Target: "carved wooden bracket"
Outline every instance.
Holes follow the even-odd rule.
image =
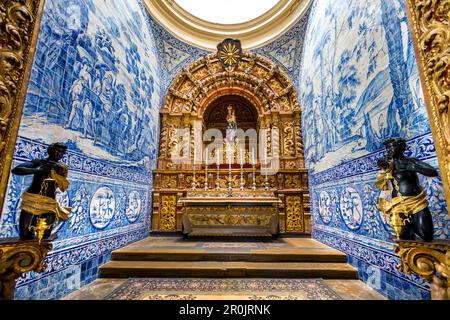
[[[424,89],[424,95],[439,162],[447,203],[450,207],[450,21],[449,17],[450,13],[450,0],[406,0],[409,23],[416,56],[418,63],[421,82]]]
[[[393,251],[399,255],[402,260],[402,264],[398,267],[400,271],[407,273],[415,273],[419,275],[428,282],[431,282],[431,292],[433,300],[450,300],[450,240],[436,240],[432,242],[404,241],[397,241]]]
[[[0,3],[0,169],[0,208],[2,208],[4,200],[14,148],[21,118],[28,80],[34,55],[34,51],[44,2],[43,0],[2,0]]]
[[[0,300],[10,300],[14,299],[14,296],[16,281],[22,274],[30,271],[43,272],[47,266],[45,262],[45,259],[48,253],[52,248],[52,244],[47,241],[43,241],[40,246],[36,240],[30,241],[22,241],[16,237],[12,239],[8,239],[0,240]]]

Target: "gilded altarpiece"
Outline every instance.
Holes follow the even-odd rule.
[[[219,54],[209,54],[183,70],[173,81],[168,91],[161,114],[161,128],[158,167],[153,173],[154,181],[152,230],[163,232],[178,232],[183,230],[183,215],[190,211],[189,222],[214,223],[237,226],[252,223],[260,225],[270,220],[269,215],[275,212],[277,233],[294,232],[310,232],[309,199],[307,173],[304,163],[300,108],[296,91],[288,76],[272,62],[251,52],[244,52],[236,57],[238,63],[228,66],[220,61]],[[244,160],[235,153],[231,167],[225,162],[205,159],[205,142],[198,153],[196,143],[208,129],[214,128],[225,134],[227,109],[236,113],[237,127],[244,130],[253,129],[258,133],[264,132],[267,148],[264,155],[260,154],[258,158],[249,155],[249,150],[244,151]],[[234,199],[234,207],[228,210],[226,220],[219,208],[213,217],[201,213],[213,210],[212,206],[203,208],[187,206],[194,192],[207,194],[221,202],[226,202],[225,198]],[[243,214],[258,210],[240,207],[239,203],[263,201],[271,202],[273,198],[273,208],[250,217]],[[180,163],[173,161],[173,152],[177,149],[189,150],[179,155],[188,160]],[[278,165],[267,174],[260,168],[267,160]],[[177,134],[178,129],[184,129],[184,134]]]

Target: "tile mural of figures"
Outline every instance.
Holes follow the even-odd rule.
[[[68,221],[59,223],[54,229],[58,237],[53,243],[53,251],[48,258],[48,268],[42,274],[28,274],[17,283],[16,299],[58,299],[96,279],[99,265],[109,260],[112,251],[148,236],[151,216],[151,171],[156,161],[156,149],[158,143],[161,69],[157,56],[154,36],[148,14],[140,0],[46,0],[18,138],[16,144],[13,166],[29,160],[46,156],[47,145],[57,141],[67,144],[69,153],[63,160],[70,168],[70,188],[64,193],[57,195],[57,202],[73,208]],[[29,185],[31,177],[18,177],[11,175],[5,203],[0,220],[0,238],[17,237],[20,195]]]
[[[302,121],[306,166],[309,170],[309,182],[311,205],[312,234],[314,238],[347,254],[351,264],[358,268],[361,280],[391,299],[430,299],[429,285],[419,278],[398,271],[399,258],[393,251],[393,230],[377,207],[377,201],[381,191],[375,188],[376,175],[379,171],[375,161],[385,153],[382,143],[387,137],[402,137],[408,141],[408,156],[420,159],[438,169],[438,164],[409,31],[405,8],[402,0],[316,0],[313,5],[306,36],[302,67],[299,73],[299,98],[302,109]],[[450,221],[440,178],[418,177],[430,203],[436,239],[449,239]],[[380,281],[372,281],[375,270]]]
[[[148,27],[142,9],[137,2],[122,0],[108,2],[97,0],[47,0],[37,47],[35,63],[31,77],[20,135],[24,137],[47,143],[55,136],[68,141],[71,149],[93,157],[107,160],[136,162],[146,157],[152,159],[156,158],[156,143],[159,121],[158,117],[159,93],[157,64],[151,30],[142,30]]]
[[[303,67],[300,76],[300,99],[303,109],[303,128],[313,128],[304,132],[305,146],[305,156],[308,168],[316,172],[320,172],[337,164],[372,152],[381,148],[383,140],[390,136],[401,136],[408,139],[430,131],[411,40],[409,34],[406,13],[403,2],[399,0],[385,1],[362,1],[358,0],[342,1],[325,0],[314,3],[315,19],[311,20],[305,43],[309,43],[304,55],[304,61],[309,61],[308,67]],[[323,28],[325,24],[333,27]]]

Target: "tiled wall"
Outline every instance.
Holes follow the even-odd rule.
[[[58,299],[96,279],[99,265],[109,260],[111,251],[146,237],[150,228],[152,175],[151,170],[155,167],[159,135],[159,108],[161,104],[160,85],[161,72],[155,49],[156,45],[148,14],[139,0],[46,0],[39,37],[22,119],[14,155],[13,166],[33,159],[46,157],[46,148],[51,143],[59,141],[68,144],[68,152],[63,160],[69,167],[70,186],[67,192],[56,195],[61,204],[72,207],[70,219],[56,227],[58,237],[47,259],[48,267],[43,274],[29,273],[18,281],[16,299]],[[32,177],[11,175],[7,197],[0,223],[0,237],[18,237],[19,197],[29,185]]]
[[[299,92],[304,134],[305,154],[309,175],[312,210],[313,237],[348,254],[353,264],[359,268],[361,278],[370,285],[377,278],[375,289],[392,299],[416,299],[429,298],[429,286],[418,278],[405,275],[394,268],[400,261],[393,252],[393,231],[382,214],[376,208],[377,199],[380,193],[375,187],[375,178],[378,173],[376,160],[384,154],[382,142],[388,137],[402,137],[408,140],[407,156],[416,157],[438,168],[437,160],[410,36],[403,1],[320,0],[314,2],[305,40],[305,46],[299,78]],[[436,238],[450,238],[450,223],[440,178],[419,177],[427,193],[434,222]]]

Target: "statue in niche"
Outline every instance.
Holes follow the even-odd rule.
[[[228,109],[228,113],[226,118],[227,122],[226,139],[225,144],[226,142],[227,154],[227,158],[230,160],[235,158],[236,146],[235,147],[236,137],[237,125],[235,113],[232,106],[230,105],[226,108]]]
[[[228,111],[227,118],[226,118],[228,125],[227,129],[230,130],[234,131],[237,130],[237,125],[235,113],[232,106],[230,105],[227,107]]]
[[[383,141],[387,151],[387,156],[378,159],[377,164],[383,171],[377,177],[376,187],[381,190],[388,192],[392,190],[391,194],[384,198],[380,196],[377,208],[389,217],[389,222],[394,229],[399,240],[414,240],[417,236],[424,241],[432,241],[434,237],[434,230],[432,218],[428,205],[425,192],[418,182],[418,173],[431,177],[438,177],[438,172],[434,168],[426,163],[415,158],[409,158],[404,155],[406,148],[406,143],[404,139],[398,138],[393,138]]]
[[[70,207],[61,207],[56,200],[56,192],[58,188],[62,192],[66,191],[69,185],[67,178],[68,172],[68,167],[64,164],[59,162],[63,157],[67,150],[67,146],[61,143],[53,143],[48,148],[48,157],[44,159],[37,159],[23,163],[12,169],[12,173],[18,175],[34,175],[30,187],[22,194],[20,207],[21,211],[19,221],[19,235],[22,240],[31,240],[35,238],[35,233],[38,240],[46,239],[50,237],[54,225],[60,220],[64,221],[68,220],[70,212]]]

